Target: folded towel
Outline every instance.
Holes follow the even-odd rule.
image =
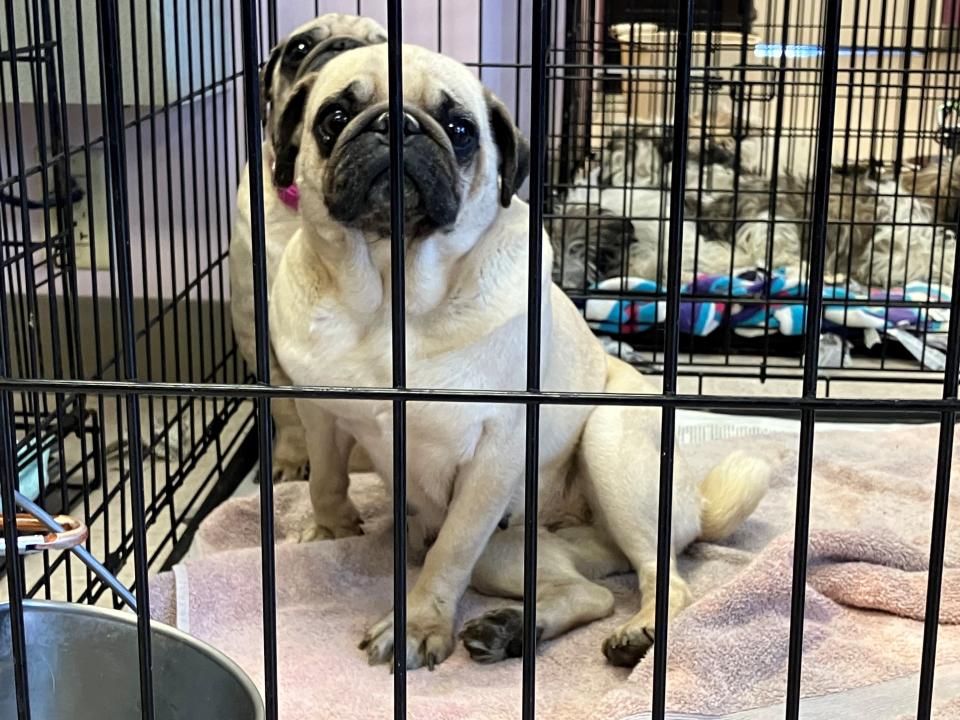
[[[919,670],[937,433],[936,427],[917,427],[816,433],[802,693],[820,704],[855,702],[857,689],[905,678]],[[728,438],[687,445],[685,453],[694,471],[704,472],[738,444],[767,459],[775,468],[770,492],[744,527],[722,544],[695,543],[679,561],[696,601],[670,625],[668,652],[668,706],[675,717],[743,715],[752,718],[777,716],[785,693],[798,433],[776,431],[742,440]],[[384,667],[370,667],[356,645],[364,630],[390,608],[392,587],[388,496],[371,475],[356,475],[352,492],[369,534],[334,542],[296,543],[296,538],[309,521],[308,491],[304,482],[276,487],[278,635],[281,715],[286,720],[390,718],[393,680]],[[151,585],[157,619],[177,624],[231,656],[263,687],[258,498],[233,499],[216,510],[199,529],[195,555]],[[560,720],[642,718],[650,709],[652,657],[648,655],[632,672],[608,666],[599,650],[603,638],[639,606],[632,574],[605,580],[617,597],[615,615],[542,645],[538,655],[537,701],[540,716]],[[460,648],[434,672],[414,671],[408,677],[410,718],[512,719],[518,716],[520,693],[520,661],[478,666]],[[951,502],[938,655],[940,663],[960,663],[960,535],[957,499]],[[462,604],[461,621],[506,602],[469,593]],[[915,700],[915,683],[901,706],[870,713],[871,720],[901,717]],[[940,716],[958,696],[938,697]]]
[[[919,645],[909,649],[922,638],[922,622],[926,591],[925,554],[895,539],[857,531],[814,531],[809,538],[804,644],[803,685],[808,692],[816,687],[816,694],[837,693],[869,682],[882,681],[919,666]],[[783,699],[790,618],[793,533],[778,536],[738,577],[693,605],[674,622],[668,654],[670,707],[685,711],[720,714],[774,704]],[[624,686],[606,696],[598,717],[620,717],[624,709],[636,714],[649,710],[649,692],[637,692],[637,687],[652,688],[652,663],[644,662]],[[941,623],[960,624],[960,572],[951,568],[945,577]],[[957,632],[950,627],[951,644],[940,655],[952,662],[960,658]],[[879,612],[871,616],[860,608]],[[922,621],[905,624],[906,618]]]

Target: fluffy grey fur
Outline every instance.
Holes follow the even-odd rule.
[[[832,170],[827,220],[825,275],[849,278],[865,286],[895,287],[917,279],[949,282],[952,276],[952,260],[955,249],[954,233],[935,226],[932,206],[906,193],[872,166]],[[771,183],[767,178],[750,175],[741,176],[738,193],[716,193],[700,210],[697,229],[706,240],[733,242],[734,267],[799,267],[808,258],[812,212],[812,182],[786,174],[778,177],[771,233]]]
[[[626,274],[664,282],[666,270],[666,237],[669,220],[669,141],[655,136],[655,128],[639,128],[632,133],[617,132],[604,144],[598,167],[577,177],[548,225],[555,247],[555,279],[567,288],[588,286],[603,279]],[[808,256],[812,207],[812,181],[795,175],[780,173],[771,215],[772,179],[759,172],[760,147],[758,138],[744,139],[737,164],[732,137],[708,138],[702,143],[693,137],[688,151],[681,273],[687,278],[698,272],[723,273],[742,268],[801,268]],[[839,280],[846,277],[868,286],[894,286],[917,280],[950,283],[955,249],[956,199],[951,195],[939,202],[936,218],[931,201],[907,193],[906,183],[884,178],[876,163],[831,171],[825,274]],[[943,171],[938,186],[928,188],[936,174],[929,172],[915,182],[934,195],[950,183],[955,164]]]
[[[567,288],[584,287],[606,278],[626,274],[663,280],[666,270],[664,248],[669,220],[669,185],[671,140],[660,135],[660,128],[639,127],[628,132],[619,129],[604,143],[597,166],[579,174],[547,225],[555,246],[555,280]],[[702,199],[709,200],[714,191],[732,189],[734,182],[735,145],[730,137],[698,139],[692,136],[688,145],[687,186],[703,188]],[[729,245],[703,243],[697,251],[696,224],[688,220],[684,226],[684,271],[691,274],[695,258],[701,268],[706,261],[717,267],[729,262]],[[740,167],[751,167],[759,149],[749,137],[741,144]]]
[[[562,212],[562,216],[548,221],[549,233],[554,240],[556,259],[554,278],[564,287],[570,289],[582,286],[584,282],[592,283],[599,279],[622,274],[628,267],[625,252],[637,242],[631,221],[623,215],[605,207],[592,208],[567,204]]]
[[[949,155],[941,159],[937,159],[912,173],[906,172],[900,180],[904,190],[925,201],[936,208],[937,222],[946,228],[956,231],[960,222],[960,157]]]

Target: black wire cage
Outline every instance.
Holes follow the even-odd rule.
[[[159,381],[233,382],[243,377],[222,312],[228,282],[223,247],[230,223],[242,137],[241,112],[232,98],[239,93],[238,42],[222,31],[238,21],[236,8],[223,4],[168,15],[155,3],[123,4],[122,51],[136,69],[125,76],[118,100],[120,145],[124,150],[122,175],[113,177],[108,97],[114,90],[107,56],[99,54],[103,9],[84,3],[7,3],[4,24],[3,86],[6,184],[3,191],[6,320],[9,340],[5,373],[8,377],[89,380],[123,380],[126,360],[141,378]],[[169,517],[169,532],[151,550],[150,564],[157,567],[179,555],[189,519],[222,482],[232,457],[239,463],[252,446],[239,455],[245,433],[221,433],[233,417],[250,427],[251,418],[239,419],[240,399],[146,398],[130,405],[119,395],[42,391],[17,394],[14,400],[16,467],[35,476],[30,493],[54,513],[81,505],[89,522],[103,526],[102,546],[93,548],[111,570],[118,571],[134,553],[134,493],[143,490],[141,515],[148,524],[162,516]],[[63,556],[30,576],[28,595],[62,593],[67,597],[95,601],[105,590]],[[132,487],[130,462],[145,463],[146,484]],[[111,241],[119,231],[133,238],[123,250]],[[110,191],[119,183],[126,189],[122,197]],[[128,331],[132,354],[122,354]],[[116,211],[125,215],[118,227]]]
[[[688,86],[686,164],[681,282],[681,373],[699,379],[720,375],[800,380],[803,330],[811,279],[808,254],[824,98],[820,92],[826,46],[824,5],[811,3],[766,2],[694,3],[690,41],[691,71]],[[832,138],[820,366],[826,392],[843,379],[910,380],[939,384],[945,364],[946,332],[957,219],[953,173],[955,122],[955,11],[949,3],[857,3],[842,4],[830,132]],[[665,278],[672,178],[678,20],[675,3],[568,4],[562,123],[553,125],[547,219],[557,256],[553,278],[580,303],[591,325],[633,361],[659,368],[663,361]]]
[[[954,248],[960,188],[957,52],[960,10],[952,0],[650,3],[577,0],[457,3],[427,0],[298,3],[164,0],[7,0],[0,28],[0,94],[3,100],[0,309],[0,416],[5,547],[16,548],[15,489],[51,512],[80,515],[91,532],[85,548],[135,591],[142,718],[155,718],[149,596],[150,575],[182,559],[200,522],[256,467],[262,520],[264,700],[267,719],[279,717],[271,401],[297,397],[390,401],[393,407],[394,643],[404,646],[406,575],[406,415],[419,401],[522,405],[526,422],[522,718],[536,716],[536,572],[540,409],[560,405],[661,407],[657,567],[669,566],[677,409],[790,415],[801,419],[785,715],[799,717],[814,426],[819,418],[937,420],[940,432],[917,718],[931,717],[960,355],[960,336],[948,319],[958,311]],[[300,22],[329,11],[370,15],[387,27],[391,120],[401,119],[401,41],[418,43],[459,58],[502,98],[530,141],[528,306],[527,389],[514,392],[408,387],[406,377],[401,150],[391,144],[392,384],[382,388],[308,388],[271,384],[270,372],[262,176],[250,174],[257,367],[247,367],[232,340],[227,259],[243,164],[262,165],[260,71],[277,40]],[[553,242],[555,280],[576,303],[607,348],[663,381],[658,395],[542,391],[540,371],[542,230]],[[123,598],[72,554],[6,562],[11,667],[20,720],[31,718],[23,600],[34,597],[121,607]],[[668,572],[657,573],[655,647],[667,648]],[[653,718],[666,717],[667,652],[654,654]],[[394,658],[394,717],[406,717],[406,665]],[[749,380],[757,394],[710,392],[710,378]],[[863,397],[864,382],[899,383],[894,391]],[[854,395],[830,392],[837,381],[858,382]],[[759,389],[768,380],[792,381],[773,395]]]

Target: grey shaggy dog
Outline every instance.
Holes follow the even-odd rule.
[[[868,165],[849,168],[834,168],[831,174],[827,221],[825,273],[831,276],[848,277],[864,286],[889,287],[916,281],[950,282],[955,244],[955,232],[936,225],[933,209],[930,204],[906,193],[894,180],[886,179],[877,167]],[[735,267],[799,267],[808,258],[812,212],[812,181],[781,173],[778,179],[771,232],[771,180],[749,174],[741,176],[738,193],[715,194],[699,211],[698,230],[707,241],[733,241]]]
[[[547,225],[555,246],[554,278],[565,288],[587,287],[605,278],[626,275],[664,282],[666,270],[666,236],[669,219],[670,138],[657,137],[658,127],[615,133],[603,146],[598,167],[579,174]],[[808,254],[812,207],[812,180],[787,173],[778,174],[775,188],[771,178],[759,171],[761,148],[758,138],[743,138],[738,159],[732,136],[691,138],[688,151],[681,271],[686,279],[698,272],[726,273],[736,269],[785,267],[801,271]],[[835,279],[849,278],[863,285],[886,288],[917,280],[950,283],[952,276],[960,176],[960,162],[936,174],[929,171],[915,182],[928,193],[909,194],[907,182],[885,178],[880,166],[873,162],[854,167],[836,168],[831,173],[825,273]],[[942,197],[936,214],[929,197]]]
[[[595,166],[578,174],[547,224],[555,249],[555,280],[567,288],[584,287],[606,278],[625,274],[662,278],[665,273],[665,255],[660,250],[665,241],[669,218],[669,177],[671,170],[672,139],[657,127],[642,126],[628,130],[617,128],[604,143]],[[732,136],[708,136],[701,142],[694,131],[688,142],[688,158],[699,158],[687,163],[687,187],[702,187],[708,199],[713,191],[733,188],[736,151]],[[691,265],[697,238],[695,223],[684,222],[685,253],[691,254],[685,264]],[[758,149],[749,138],[741,145],[740,166],[750,166],[749,159],[756,156]],[[729,258],[729,246],[718,249],[722,255]]]
[[[631,220],[603,206],[594,209],[584,206],[565,205],[558,216],[547,220],[547,225],[555,250],[554,280],[568,289],[594,283],[602,279],[627,273],[626,259],[630,248],[637,243]]]
[[[917,170],[903,174],[901,182],[905,190],[935,207],[937,222],[945,227],[956,232],[960,221],[960,157],[954,155],[936,159]]]

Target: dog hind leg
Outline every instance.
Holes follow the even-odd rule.
[[[633,666],[652,646],[655,624],[655,604],[658,508],[659,500],[660,412],[653,408],[608,406],[595,408],[585,426],[578,454],[579,476],[597,520],[637,572],[641,601],[639,612],[609,636],[603,644],[603,652],[612,664]],[[691,601],[691,593],[676,569],[675,554],[699,536],[701,501],[696,486],[678,455],[674,473],[669,606],[667,616],[672,619]],[[616,358],[608,358],[607,393],[648,393],[649,385],[637,371]]]
[[[556,637],[576,627],[610,615],[613,611],[614,599],[610,590],[587,579],[629,570],[629,565],[617,549],[593,527],[579,526],[552,533],[541,529],[538,539],[537,597],[536,608],[538,638],[545,640]],[[477,591],[489,595],[520,599],[523,595],[523,525],[515,525],[494,533],[474,571],[471,584]],[[522,655],[523,607],[509,606],[491,611],[466,623],[460,635],[465,647],[475,661],[488,663]]]

